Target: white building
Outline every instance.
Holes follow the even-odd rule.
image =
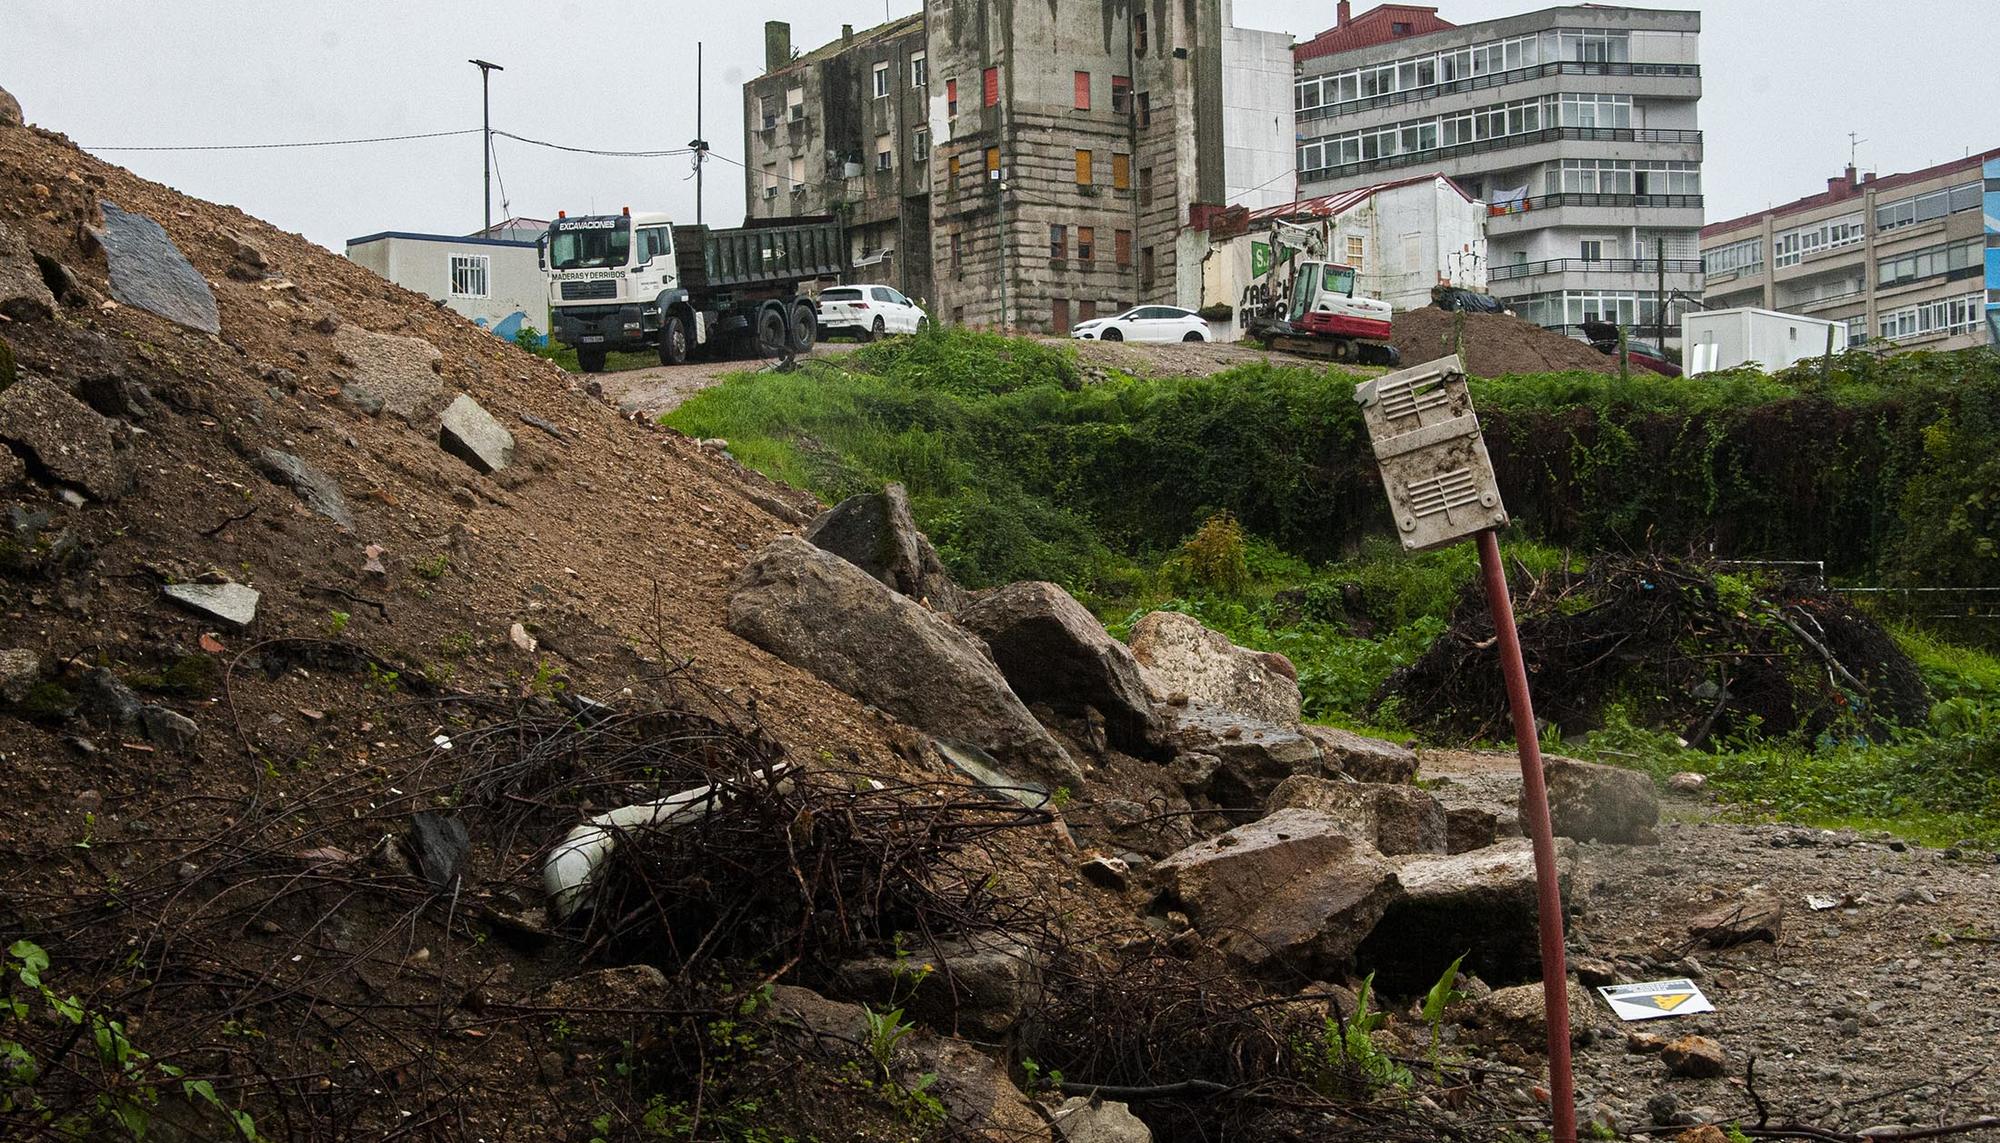
[[[1224,177],[1227,204],[1256,210],[1289,202],[1297,196],[1293,42],[1290,34],[1236,27],[1230,0],[1224,0],[1222,10],[1222,70]]]
[[[508,336],[523,323],[545,332],[548,327],[548,281],[534,241],[510,240],[387,231],[348,240],[346,257],[392,282],[442,302],[465,317]]]

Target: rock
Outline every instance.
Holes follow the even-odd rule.
[[[1733,899],[1703,914],[1688,925],[1687,933],[1715,948],[1724,948],[1757,940],[1776,943],[1780,934],[1784,909],[1782,900],[1774,893],[1762,887],[1752,887],[1742,891]]]
[[[35,463],[53,479],[77,486],[99,501],[115,500],[129,489],[134,475],[130,453],[116,448],[115,424],[49,381],[37,378],[21,380],[0,393],[0,438],[24,449]]]
[[[1654,828],[1659,818],[1658,798],[1652,779],[1641,772],[1547,755],[1543,761],[1553,828],[1556,836],[1624,844],[1658,844]]]
[[[0,89],[0,127],[21,127],[25,121],[21,106],[17,99],[4,89]]]
[[[1079,865],[1079,872],[1085,880],[1100,887],[1117,892],[1123,892],[1130,884],[1131,869],[1129,861],[1116,857],[1095,857]]]
[[[376,333],[345,323],[336,329],[333,342],[342,361],[355,371],[355,379],[342,388],[354,392],[351,402],[359,405],[378,402],[381,408],[413,425],[428,419],[442,404],[443,385],[437,371],[443,355],[428,340]]]
[[[1726,1052],[1719,1043],[1705,1036],[1687,1035],[1669,1042],[1662,1049],[1661,1056],[1669,1074],[1691,1078],[1719,1078],[1727,1074]]]
[[[996,663],[1020,699],[1029,703],[1045,702],[1058,711],[1076,715],[1091,707],[1103,716],[1109,743],[1136,755],[1156,754],[1160,749],[1161,725],[1148,698],[1136,661],[1127,647],[1109,636],[1091,613],[1056,584],[1043,582],[1016,583],[977,595],[954,612],[960,623],[985,640]]]
[[[0,390],[12,385],[18,376],[18,369],[11,346],[4,338],[0,338]]]
[[[1684,771],[1673,774],[1668,780],[1668,787],[1675,792],[1684,793],[1695,793],[1704,789],[1707,781],[1706,776],[1697,772]]]
[[[1301,729],[1321,749],[1325,767],[1360,782],[1383,783],[1402,783],[1411,781],[1419,767],[1415,752],[1398,744],[1331,727],[1308,725]]]
[[[553,1010],[586,1011],[608,1009],[642,1010],[659,1007],[665,1000],[668,980],[660,970],[649,965],[638,964],[587,972],[549,984],[534,1000],[537,1006]],[[602,1034],[616,1040],[627,1033],[620,1021],[596,1022]],[[590,1021],[576,1021],[580,1025],[594,1023]]]
[[[1007,933],[987,933],[915,949],[905,958],[874,956],[845,962],[834,969],[829,991],[843,998],[873,1003],[877,1010],[902,1006],[912,1019],[941,1032],[996,1039],[1016,1026],[1041,1000],[1043,957],[1032,945]]]
[[[1618,968],[1609,960],[1589,955],[1573,955],[1566,958],[1570,969],[1584,986],[1594,988],[1618,983]]]
[[[1320,752],[1311,739],[1297,730],[1206,705],[1192,703],[1165,708],[1168,739],[1176,757],[1171,767],[1189,792],[1206,794],[1219,805],[1235,808],[1251,808],[1262,804],[1281,782],[1295,774],[1317,775],[1321,768]]]
[[[0,649],[0,698],[11,704],[17,704],[25,700],[40,680],[40,659],[34,651],[23,648]]]
[[[1641,1031],[1630,1031],[1626,1037],[1626,1052],[1640,1055],[1657,1054],[1665,1048],[1667,1039],[1657,1034]],[[1671,1122],[1671,1120],[1664,1121],[1656,1120],[1656,1122]]]
[[[1400,892],[1395,868],[1369,845],[1351,838],[1335,818],[1309,810],[1287,809],[1196,844],[1161,861],[1153,871],[1165,891],[1164,902],[1184,907],[1197,929],[1238,964],[1250,969],[1298,973],[1305,979],[1339,978],[1358,944],[1370,933]]]
[[[100,202],[106,228],[97,237],[107,256],[112,296],[121,303],[143,309],[186,327],[210,334],[219,333],[219,310],[210,286],[177,247],[161,225],[145,215],[126,212],[110,202]]]
[[[9,449],[0,446],[0,488],[11,488],[19,484],[27,478],[27,470],[24,462]]]
[[[271,265],[268,257],[263,250],[240,233],[233,230],[225,229],[220,232],[220,237],[230,248],[235,265],[229,270],[230,276],[253,281],[263,278]]]
[[[902,484],[887,484],[881,492],[849,497],[817,517],[805,533],[805,540],[850,562],[895,591],[948,613],[955,613],[967,602],[965,592],[952,580],[927,538],[917,529],[909,507],[907,492]]]
[[[1711,1124],[1704,1124],[1690,1128],[1675,1135],[1673,1143],[1729,1143],[1729,1136],[1720,1128]]]
[[[1447,852],[1454,855],[1491,846],[1497,838],[1497,816],[1491,811],[1471,806],[1459,806],[1446,809],[1447,829]]]
[[[1001,769],[999,761],[974,744],[957,740],[933,739],[930,744],[941,758],[992,796],[1016,802],[1030,809],[1047,808],[1053,793],[1044,783],[1014,777]]]
[[[74,394],[98,413],[108,417],[142,417],[146,414],[148,401],[143,386],[136,383],[129,384],[116,373],[98,372],[86,376],[75,383]]]
[[[506,468],[512,461],[515,445],[513,434],[470,396],[462,393],[449,404],[440,417],[439,444],[444,450],[486,475]]]
[[[1526,839],[1511,839],[1491,847],[1457,855],[1423,855],[1401,858],[1396,864],[1404,892],[1356,954],[1362,967],[1376,971],[1378,987],[1395,994],[1419,994],[1428,989],[1452,958],[1464,952],[1462,970],[1495,984],[1540,979],[1540,964],[1536,882],[1531,845]],[[1575,843],[1558,842],[1559,885],[1567,897],[1575,855]]]
[[[107,668],[99,667],[91,670],[84,680],[81,697],[83,711],[93,720],[110,727],[120,729],[133,727],[138,724],[144,704],[134,692]]]
[[[162,706],[146,705],[141,708],[140,722],[149,741],[165,749],[178,753],[186,752],[193,744],[199,733],[199,726],[192,719]]]
[[[1646,1113],[1654,1125],[1667,1126],[1682,1124],[1688,1122],[1686,1114],[1682,1109],[1680,1099],[1673,1092],[1663,1091],[1654,1094],[1646,1101]]]
[[[219,584],[189,583],[167,585],[163,590],[167,597],[196,612],[240,628],[246,627],[254,620],[260,595],[257,591],[241,584],[231,582]]]
[[[292,489],[310,509],[344,527],[352,527],[353,520],[338,482],[294,454],[271,448],[261,448],[257,454],[258,467],[273,481]]]
[[[1447,819],[1443,807],[1428,793],[1412,785],[1342,782],[1296,774],[1282,781],[1271,796],[1267,807],[1272,811],[1289,808],[1308,809],[1324,813],[1343,823],[1356,839],[1368,842],[1384,855],[1447,852]]]
[[[532,654],[538,650],[538,641],[529,633],[524,625],[518,622],[511,625],[509,631],[509,640],[516,648],[524,653]]]
[[[30,321],[49,318],[55,312],[55,299],[45,282],[24,237],[18,231],[0,222],[0,313],[16,321]]]
[[[1145,1123],[1133,1115],[1126,1104],[1081,1096],[1074,1096],[1061,1103],[1052,1116],[1059,1138],[1068,1143],[1151,1143],[1152,1135]]]
[[[1146,682],[1156,701],[1165,702],[1172,694],[1186,693],[1188,700],[1283,726],[1295,726],[1300,722],[1301,698],[1297,682],[1274,669],[1264,653],[1236,646],[1189,615],[1156,610],[1133,625],[1130,642],[1134,657],[1147,671]]]
[[[1081,785],[1082,772],[1016,696],[977,638],[903,594],[896,594],[853,563],[789,535],[764,547],[740,573],[728,603],[729,630],[843,691],[931,734],[972,742],[1008,766],[1020,768],[1059,785]]]
[[[37,251],[33,256],[44,282],[58,301],[70,307],[88,305],[93,295],[69,267],[59,260]]]
[[[1498,989],[1470,1005],[1460,1018],[1463,1023],[1487,1031],[1495,1039],[1510,1041],[1528,1050],[1540,1050],[1547,1045],[1548,1027],[1544,986],[1538,982]],[[1587,1031],[1592,1000],[1575,981],[1565,980],[1573,1043]]]

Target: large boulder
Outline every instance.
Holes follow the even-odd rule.
[[[980,593],[955,613],[960,623],[985,640],[993,658],[1018,696],[1028,703],[1042,702],[1063,713],[1080,714],[1092,707],[1103,717],[1109,743],[1135,754],[1155,754],[1160,748],[1161,724],[1150,703],[1137,664],[1127,646],[1110,637],[1092,614],[1059,586],[1045,582],[1023,582]]]
[[[1293,974],[1302,979],[1336,978],[1346,970],[1348,960],[1401,893],[1395,867],[1366,843],[1353,839],[1337,819],[1309,810],[1287,809],[1182,850],[1155,865],[1166,902],[1183,907],[1199,931],[1236,963],[1252,971]]]
[[[117,448],[114,423],[49,381],[38,379],[19,380],[0,394],[0,438],[22,449],[52,479],[78,487],[94,499],[101,501],[115,500],[130,488],[135,472],[130,452]]]
[[[382,409],[414,426],[436,414],[443,405],[443,385],[438,370],[442,360],[441,352],[427,340],[377,333],[344,323],[334,331],[334,345],[341,360],[354,371],[355,379],[348,387],[357,406]]]
[[[1423,855],[1401,859],[1396,866],[1404,891],[1356,954],[1361,966],[1376,972],[1379,986],[1395,994],[1421,993],[1430,987],[1455,956],[1466,953],[1463,970],[1495,985],[1538,979],[1540,970],[1537,887],[1531,845],[1526,839],[1513,839],[1485,849],[1454,855]],[[1559,885],[1567,901],[1575,857],[1574,842],[1558,843]]]
[[[0,89],[0,127],[18,127],[24,124],[24,116],[22,108],[18,100],[4,89]]]
[[[965,602],[965,593],[951,578],[929,541],[915,526],[905,487],[892,482],[880,492],[848,497],[816,518],[805,533],[805,540],[852,563],[893,590],[948,613],[955,613]]]
[[[729,630],[843,691],[935,736],[972,742],[1009,767],[1024,769],[1057,785],[1081,783],[1079,767],[1029,712],[975,637],[906,596],[895,593],[845,559],[787,535],[766,546],[740,573],[729,602]]]
[[[1556,835],[1581,840],[1629,844],[1658,844],[1655,828],[1660,816],[1656,786],[1648,775],[1636,771],[1548,755],[1543,762],[1553,828]]]
[[[55,306],[55,300],[44,279],[24,236],[4,223],[0,223],[0,313],[16,321],[29,321],[52,316]]]
[[[1326,814],[1343,824],[1355,838],[1368,842],[1384,855],[1439,854],[1448,852],[1448,825],[1445,809],[1433,796],[1413,785],[1335,781],[1301,774],[1284,779],[1272,794],[1268,804],[1270,810],[1307,809]]]
[[[124,211],[110,202],[99,203],[106,225],[97,237],[106,254],[112,295],[121,303],[143,309],[188,328],[211,334],[219,333],[219,307],[207,281],[178,248],[161,225],[146,215]]]
[[[1248,810],[1262,804],[1280,783],[1296,774],[1318,775],[1322,769],[1319,748],[1295,727],[1274,724],[1210,706],[1192,703],[1165,708],[1168,740],[1175,757],[1171,770],[1189,794],[1205,796],[1219,806]]]
[[[1415,752],[1404,746],[1333,727],[1306,725],[1301,730],[1319,746],[1327,769],[1364,783],[1403,783],[1413,780],[1419,765]]]
[[[443,411],[440,418],[439,443],[443,449],[483,474],[491,474],[507,467],[512,461],[515,449],[515,439],[511,432],[469,395],[460,394]]]
[[[1147,671],[1146,680],[1157,702],[1177,697],[1280,725],[1298,725],[1301,715],[1301,693],[1288,664],[1278,665],[1282,657],[1241,647],[1191,617],[1180,613],[1157,611],[1144,616],[1132,627],[1130,643],[1134,657]]]

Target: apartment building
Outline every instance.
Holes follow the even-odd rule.
[[[1702,138],[1696,114],[1701,91],[1698,13],[1576,4],[1459,27],[1440,18],[1435,7],[1386,3],[1356,18],[1341,0],[1336,26],[1296,47],[1297,174],[1301,196],[1326,195],[1378,183],[1413,168],[1442,173],[1488,204],[1489,288],[1525,318],[1552,328],[1573,329],[1589,319],[1650,327],[1666,297],[1669,327],[1676,319],[1675,294],[1701,294]]]
[[[1206,235],[1190,226],[1212,207],[1274,205],[1294,198],[1290,36],[1234,28],[1228,0],[1077,0],[1060,4],[1021,4],[1005,0],[927,0],[923,13],[844,37],[793,60],[788,25],[767,24],[767,71],[745,85],[750,214],[754,219],[828,213],[848,219],[858,250],[891,251],[889,283],[926,302],[939,320],[1050,332],[1139,302],[1199,299]]]
[[[925,21],[920,13],[859,32],[844,25],[841,39],[795,58],[788,22],[766,23],[766,72],[744,84],[747,219],[837,216],[846,224],[857,279],[891,285],[915,300],[932,297],[928,201],[931,145],[928,105],[930,89]]]
[[[1847,324],[1850,345],[1885,340],[1899,346],[1947,349],[1988,343],[1986,270],[1989,224],[1982,219],[1983,164],[2000,156],[1999,150],[1916,171],[1882,177],[1858,174],[1853,166],[1828,181],[1826,190],[1770,209],[1708,226],[1701,232],[1710,306],[1759,306]]]
[[[1984,227],[1986,239],[1985,265],[1986,305],[1988,344],[2000,347],[2000,156],[1985,161],[1983,174],[1984,196]]]

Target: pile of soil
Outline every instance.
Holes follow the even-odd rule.
[[[1469,374],[1480,377],[1567,371],[1616,372],[1616,362],[1584,343],[1505,314],[1455,313],[1430,306],[1395,314],[1393,321],[1393,341],[1405,365],[1415,365],[1460,351]]]

